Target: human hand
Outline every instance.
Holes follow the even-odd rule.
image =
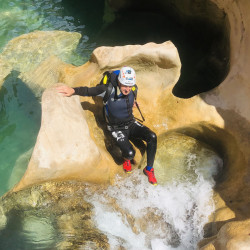
[[[68,97],[72,96],[75,92],[76,91],[72,88],[68,86],[64,86],[66,85],[62,86],[56,87],[56,89],[58,92],[63,94],[63,96],[67,96]]]

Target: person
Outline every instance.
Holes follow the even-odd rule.
[[[153,166],[157,147],[157,137],[155,133],[147,127],[137,121],[133,115],[133,107],[135,103],[137,94],[136,75],[133,68],[125,66],[118,70],[111,72],[106,72],[100,84],[94,87],[80,87],[72,88],[68,86],[61,86],[57,87],[58,92],[67,97],[74,95],[87,96],[99,96],[103,98],[104,106],[104,114],[107,124],[107,128],[113,138],[121,150],[124,159],[123,168],[126,173],[131,173],[131,161],[135,155],[135,151],[129,140],[132,139],[139,139],[145,141],[147,144],[147,166],[143,169],[143,173],[148,177],[148,181],[153,185],[157,185],[157,181],[154,174],[154,170]]]

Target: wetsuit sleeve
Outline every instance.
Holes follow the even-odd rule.
[[[89,88],[90,87],[79,87],[73,88],[75,91],[74,95],[87,96],[102,96],[102,94],[106,92],[107,86],[105,85],[97,85],[97,86]]]

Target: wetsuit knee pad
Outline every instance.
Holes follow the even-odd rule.
[[[149,141],[152,143],[157,143],[157,137],[155,133],[151,131],[148,135]]]
[[[132,160],[134,158],[135,154],[135,150],[133,148],[131,149],[127,150],[129,151],[123,152],[123,157],[128,160]]]

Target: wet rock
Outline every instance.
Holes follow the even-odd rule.
[[[35,68],[33,69],[28,70],[30,71],[20,73],[19,77],[30,88],[36,96],[40,97],[45,89],[57,85],[55,84],[59,82],[60,77],[60,73],[64,68],[66,64],[57,57],[55,56],[49,56]]]
[[[91,246],[91,249],[109,249],[108,238],[96,228],[93,219],[93,206],[85,201],[86,194],[85,191],[86,185],[79,182],[48,182],[41,185],[36,185],[18,192],[8,194],[1,198],[0,203],[0,217],[2,233],[8,228],[10,221],[18,215],[18,220],[15,225],[17,228],[19,221],[22,226],[19,230],[24,230],[27,235],[32,238],[31,241],[38,242],[45,239],[47,244],[55,244],[56,238],[57,249],[66,249],[63,247],[80,248],[86,248]],[[3,239],[1,239],[1,244],[4,244]],[[9,221],[4,220],[6,217]]]
[[[248,219],[249,220],[230,222],[226,224],[222,227],[217,235],[211,239],[206,239],[200,242],[199,245],[199,249],[203,250],[216,249],[221,250],[219,249],[236,250],[234,249],[242,250],[249,249],[250,243],[250,220]]]
[[[158,136],[157,151],[154,165],[155,171],[159,184],[163,184],[174,181],[179,182],[196,182],[197,178],[201,177],[205,179],[210,179],[218,173],[221,169],[223,165],[223,161],[215,151],[209,146],[191,137],[175,132],[170,132]],[[146,165],[145,158],[142,162],[143,167]]]
[[[69,98],[61,96],[54,87],[45,91],[42,98],[42,122],[41,127],[33,153],[26,172],[23,178],[16,189],[25,185],[29,185],[48,180],[69,178],[76,179],[82,179],[88,181],[99,181],[98,180],[108,181],[109,177],[109,167],[99,166],[98,168],[98,163],[101,156],[98,148],[90,137],[88,125],[82,112],[82,108],[80,104],[78,96],[73,96]]]

